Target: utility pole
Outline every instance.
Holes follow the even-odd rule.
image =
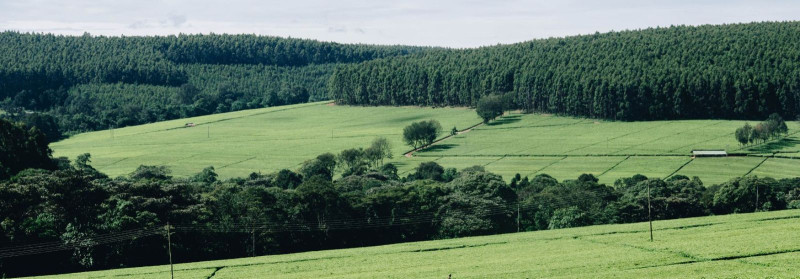
[[[255,257],[255,227],[254,227],[251,232],[252,252],[252,257]]]
[[[517,204],[517,232],[520,232],[520,205],[518,201]]]
[[[648,217],[649,223],[650,239],[651,243],[653,240],[652,222],[651,213],[651,202],[650,183],[647,183],[648,203]]]
[[[207,126],[207,138],[210,138],[210,126],[211,125]]]
[[[758,207],[759,193],[758,186],[757,184],[755,185],[756,191],[756,197],[755,201],[754,212],[756,212],[758,211]]]
[[[168,251],[170,266],[170,274],[172,279],[174,279],[174,271],[172,258],[171,247],[171,238],[170,234],[171,234],[169,222],[167,222],[166,229],[167,233],[168,247]]]

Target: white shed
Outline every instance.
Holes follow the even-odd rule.
[[[728,156],[727,152],[724,150],[692,150],[692,157],[724,157]]]

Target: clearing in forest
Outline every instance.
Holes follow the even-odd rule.
[[[465,129],[481,122],[473,110],[461,108],[384,107],[331,106],[329,102],[315,103],[250,110],[161,122],[151,124],[80,134],[51,145],[57,156],[73,157],[86,152],[91,153],[93,166],[112,176],[128,174],[141,164],[170,166],[176,176],[187,176],[213,165],[222,178],[247,175],[252,172],[268,173],[285,168],[296,169],[302,162],[325,152],[337,153],[347,148],[366,147],[375,137],[384,136],[393,144],[394,162],[402,175],[409,173],[422,161],[435,161],[445,167],[464,168],[478,164],[509,179],[516,173],[527,176],[545,173],[560,179],[573,179],[582,173],[592,173],[605,183],[612,183],[618,178],[641,174],[651,177],[665,177],[675,174],[700,177],[707,185],[724,182],[732,178],[747,175],[771,176],[777,178],[800,176],[800,149],[800,124],[788,121],[790,134],[787,138],[747,148],[740,147],[733,137],[733,132],[747,121],[713,120],[695,120],[620,122],[537,114],[509,114],[487,125],[481,125],[442,141],[407,158],[402,155],[411,149],[402,143],[402,129],[414,121],[437,119],[443,126],[442,138],[453,127]],[[690,159],[691,149],[724,149],[732,153],[768,156],[777,155],[766,160],[757,156]],[[195,123],[194,127],[183,128],[186,123]]]

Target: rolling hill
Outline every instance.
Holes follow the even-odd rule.
[[[693,277],[716,278],[791,278],[800,274],[800,266],[796,260],[800,255],[800,240],[796,236],[800,226],[800,210],[788,210],[775,212],[753,213],[659,221],[653,223],[654,242],[649,242],[648,223],[593,226],[588,227],[397,244],[373,247],[323,251],[181,264],[175,265],[175,278],[387,278],[468,278],[526,278],[541,277],[564,278],[604,277],[627,278],[680,278]],[[169,276],[169,266],[163,265],[40,277],[36,278],[148,278]],[[165,251],[162,256],[167,260]]]
[[[481,97],[492,94],[503,94],[515,108],[531,111],[597,118],[623,120],[706,119],[763,119],[771,113],[778,113],[790,120],[800,113],[800,46],[800,22],[764,22],[759,23],[692,26],[676,26],[533,40],[514,44],[491,46],[473,49],[446,49],[362,62],[338,67],[332,77],[329,88],[331,98],[342,104],[379,105],[474,106]]]
[[[347,148],[366,147],[375,137],[386,137],[393,144],[394,162],[402,175],[406,174],[421,162],[435,161],[445,167],[464,168],[479,164],[509,180],[517,173],[526,176],[545,173],[560,179],[572,179],[583,173],[595,174],[602,182],[611,184],[618,178],[638,174],[665,178],[673,174],[698,176],[709,185],[746,175],[772,176],[776,178],[795,177],[800,171],[796,153],[779,153],[779,157],[769,158],[756,155],[772,156],[774,152],[798,152],[800,140],[797,133],[800,127],[796,122],[789,122],[790,137],[767,144],[742,149],[731,134],[745,121],[717,120],[691,120],[620,122],[539,114],[510,114],[493,123],[476,127],[439,143],[409,158],[402,156],[409,148],[402,143],[402,128],[414,121],[433,119],[439,120],[446,131],[453,127],[465,129],[481,122],[472,109],[460,108],[374,107],[342,106],[327,102],[315,103],[233,112],[81,134],[53,144],[54,156],[74,157],[87,152],[92,155],[93,166],[112,176],[128,174],[140,165],[167,165],[179,176],[188,176],[212,165],[223,178],[247,175],[252,172],[270,173],[283,169],[296,169],[300,163],[324,152],[337,153]],[[690,150],[703,148],[716,148],[753,156],[690,159]],[[195,127],[183,128],[190,121]]]

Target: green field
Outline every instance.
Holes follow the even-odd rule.
[[[397,164],[401,174],[406,174],[423,161],[435,161],[446,167],[464,168],[478,164],[509,179],[515,174],[530,175],[545,173],[560,179],[572,179],[583,173],[592,173],[606,184],[638,173],[653,177],[666,177],[674,173],[701,177],[706,184],[714,184],[745,175],[771,176],[779,178],[800,176],[800,161],[787,158],[739,157],[690,159],[689,154],[692,149],[717,148],[740,153],[767,154],[780,150],[785,157],[797,156],[800,145],[800,124],[789,121],[790,138],[742,150],[731,135],[745,121],[707,120],[653,121],[645,122],[619,122],[535,114],[510,114],[489,125],[483,125],[443,141],[411,158],[401,156],[408,148],[401,141],[402,128],[414,121],[433,119],[439,120],[447,132],[454,126],[462,129],[481,122],[472,109],[459,108],[371,107],[338,106],[323,102],[308,104],[241,111],[82,134],[51,145],[55,156],[73,157],[89,151],[95,167],[112,176],[128,174],[141,164],[170,166],[176,176],[187,176],[213,164],[222,178],[247,175],[252,172],[268,173],[284,168],[295,169],[304,161],[324,152],[338,152],[347,148],[367,146],[377,136],[387,137],[393,143],[395,156],[392,161]],[[196,127],[182,128],[186,122],[196,123]]]
[[[608,225],[478,237],[407,243],[373,247],[323,251],[182,264],[176,265],[175,278],[444,278],[450,274],[455,278],[532,278],[545,277],[568,278],[700,278],[796,278],[800,273],[800,240],[800,209],[773,212],[740,214],[661,221],[654,221],[654,242],[649,242],[648,223]],[[59,275],[52,278],[169,278],[169,266],[152,266],[148,267]]]
[[[250,110],[169,121],[117,129],[80,134],[63,141],[52,144],[55,156],[67,156],[71,158],[86,152],[91,153],[93,166],[112,176],[128,174],[141,164],[170,166],[175,175],[183,176],[198,172],[205,167],[213,165],[222,177],[244,176],[252,172],[271,172],[285,168],[296,169],[302,162],[325,152],[337,153],[343,149],[368,146],[375,137],[382,136],[390,140],[398,157],[407,149],[402,142],[402,128],[413,121],[436,119],[445,127],[466,127],[480,121],[472,110],[399,107],[358,107],[336,106],[323,102],[316,103]],[[183,128],[187,122],[196,123],[195,127]]]

